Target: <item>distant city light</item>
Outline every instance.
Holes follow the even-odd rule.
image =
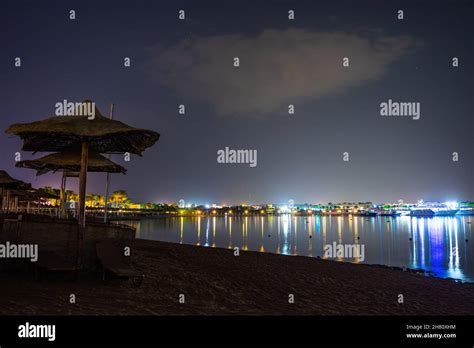
[[[444,202],[445,205],[450,209],[457,209],[459,207],[459,203],[455,201],[447,201],[449,202]]]

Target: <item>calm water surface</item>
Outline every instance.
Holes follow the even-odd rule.
[[[324,258],[324,245],[334,243],[341,244],[355,244],[364,245],[364,261],[339,257],[333,260],[341,261],[424,269],[434,272],[437,277],[449,277],[465,281],[474,282],[474,240],[472,232],[473,216],[420,218],[403,217],[315,216],[309,217],[285,215],[279,216],[215,217],[178,217],[125,222],[136,228],[138,238],[212,247],[229,248],[239,247],[239,249],[290,255],[298,255]]]

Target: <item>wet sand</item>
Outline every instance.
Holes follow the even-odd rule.
[[[131,281],[114,279],[103,282],[99,273],[82,276],[77,282],[65,276],[50,275],[40,282],[35,280],[33,274],[0,274],[0,315],[474,315],[474,286],[385,267],[359,265],[295,256],[288,256],[241,251],[240,256],[234,256],[232,250],[200,247],[142,240],[136,240],[134,245],[133,266],[146,275],[141,287],[134,287]],[[69,304],[70,293],[76,295],[76,304]],[[179,303],[179,294],[184,294],[185,303]],[[399,293],[403,295],[404,303],[398,304]],[[294,294],[294,303],[289,303],[289,294]]]

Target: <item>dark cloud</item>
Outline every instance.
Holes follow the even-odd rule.
[[[301,29],[274,30],[268,29],[253,37],[242,35],[222,35],[207,37],[199,37],[183,40],[170,47],[159,46],[151,49],[154,77],[164,85],[172,89],[184,97],[208,103],[214,108],[218,115],[264,116],[305,100],[314,100],[327,95],[342,92],[351,87],[357,86],[383,77],[391,63],[409,53],[415,46],[415,40],[405,36],[388,36],[380,35],[373,39],[344,32],[318,32]],[[343,57],[349,57],[350,67],[342,67]],[[240,67],[234,68],[234,57],[240,58]]]

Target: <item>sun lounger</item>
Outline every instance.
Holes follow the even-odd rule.
[[[124,255],[124,247],[119,243],[112,240],[104,240],[97,243],[96,246],[97,256],[103,268],[103,280],[105,280],[105,276],[107,271],[118,277],[131,278],[134,280],[134,284],[138,286],[143,282],[144,274],[134,270],[130,265],[130,257]]]
[[[48,251],[44,251],[39,254],[38,260],[35,265],[36,275],[36,279],[41,279],[42,273],[45,272],[69,272],[74,273],[76,279],[79,269],[76,262],[68,261],[63,258],[59,255],[53,252]]]

